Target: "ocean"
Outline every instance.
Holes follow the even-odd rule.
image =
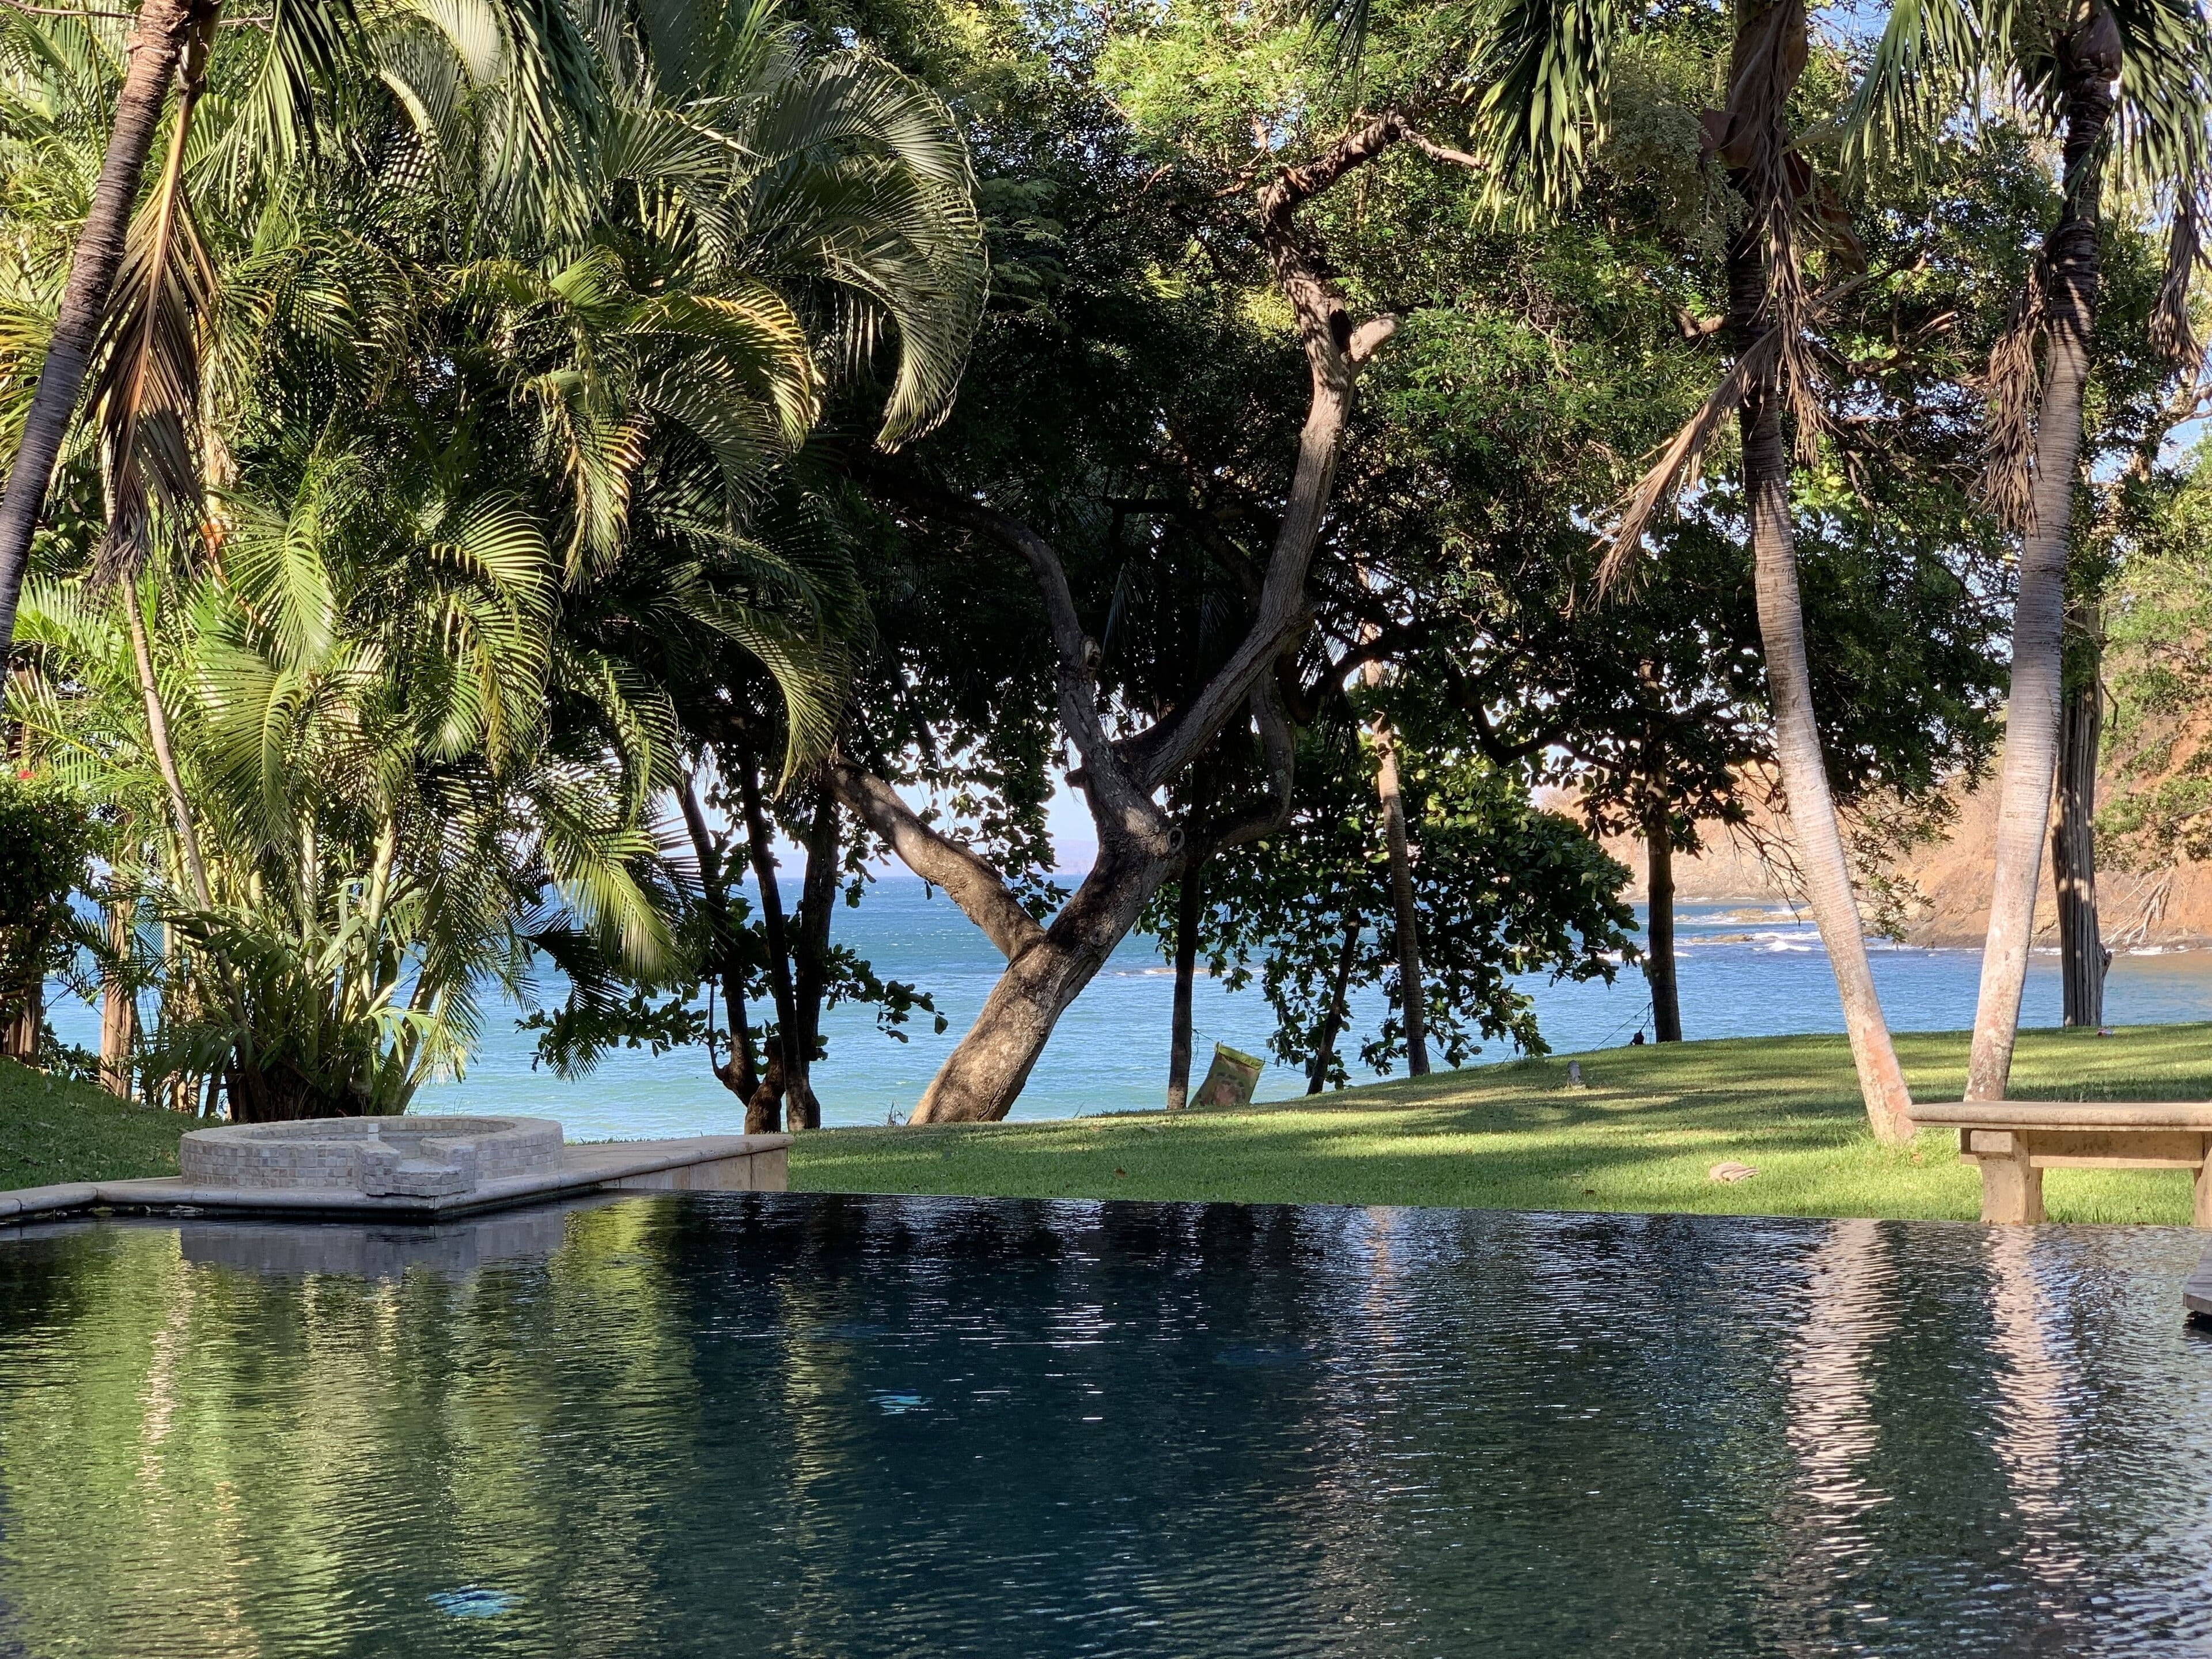
[[[910,980],[932,994],[950,1024],[941,1037],[919,1016],[903,1043],[879,1034],[867,1009],[836,1008],[824,1019],[829,1055],[814,1071],[827,1126],[880,1124],[909,1112],[940,1060],[965,1030],[997,975],[1001,959],[949,900],[911,878],[890,877],[874,884],[860,907],[837,910],[836,936],[872,960],[879,975]],[[638,1138],[735,1130],[743,1110],[708,1072],[703,1051],[616,1051],[587,1079],[565,1082],[534,1065],[534,1035],[517,1030],[514,1009],[494,1012],[482,1050],[462,1079],[424,1090],[417,1111],[538,1115],[561,1120],[573,1139]],[[1678,908],[1678,969],[1685,1036],[1692,1039],[1842,1030],[1834,984],[1809,917],[1765,904],[1698,904]],[[1018,1121],[1156,1108],[1164,1095],[1173,979],[1156,939],[1133,936],[1066,1014],[1012,1115]],[[1893,1030],[1957,1030],[1971,1024],[1977,991],[1978,952],[1875,945],[1873,969]],[[1560,1054],[1614,1046],[1649,1025],[1649,992],[1639,969],[1626,967],[1611,985],[1526,980],[1545,1039]],[[2107,1020],[2117,1026],[2212,1019],[2212,952],[2166,951],[2118,956],[2107,982]],[[1273,1022],[1256,988],[1233,994],[1202,977],[1194,990],[1195,1084],[1217,1041],[1262,1055]],[[2061,1015],[2057,958],[2039,954],[2031,963],[2022,1024],[2056,1026]],[[96,1047],[97,1011],[58,991],[50,1014],[64,1041]],[[1383,1013],[1378,994],[1356,1000],[1343,1047],[1358,1081],[1358,1048]],[[1303,1094],[1303,1072],[1272,1064],[1258,1090],[1262,1100]],[[1512,1057],[1510,1044],[1493,1043],[1474,1063]]]

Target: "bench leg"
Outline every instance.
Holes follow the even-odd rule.
[[[2199,1165],[2195,1176],[2193,1224],[2199,1230],[2212,1230],[2212,1157]]]
[[[2043,1170],[2031,1164],[2024,1151],[2008,1156],[1983,1156],[1979,1159],[1983,1182],[1982,1222],[2016,1225],[2042,1222],[2045,1219],[2043,1199]],[[2199,1200],[2201,1215],[2204,1189],[2200,1176]]]

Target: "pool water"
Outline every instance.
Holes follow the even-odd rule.
[[[75,1223],[0,1238],[0,1653],[31,1655],[1942,1655],[2203,1654],[2212,1633],[2212,1342],[2184,1329],[2178,1293],[2200,1245],[2188,1231],[1282,1207],[667,1194],[623,1198],[422,1232],[189,1221]]]

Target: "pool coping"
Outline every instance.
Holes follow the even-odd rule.
[[[2183,1302],[2187,1313],[2200,1322],[2212,1322],[2212,1244],[2208,1244],[2196,1268],[2184,1285]]]
[[[0,1226],[101,1209],[153,1212],[184,1211],[430,1222],[599,1189],[787,1191],[789,1134],[714,1135],[563,1146],[558,1170],[483,1182],[469,1192],[442,1196],[372,1195],[330,1190],[202,1187],[178,1176],[69,1183],[0,1191]]]

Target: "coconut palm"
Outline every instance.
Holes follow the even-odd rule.
[[[1990,372],[1990,497],[2022,540],[1992,890],[1966,1091],[1968,1099],[2004,1097],[2018,1021],[2057,759],[2062,691],[2064,584],[2082,433],[2083,398],[2100,295],[2100,201],[2108,175],[2153,190],[2170,204],[2174,234],[2159,324],[2177,358],[2195,359],[2187,338],[2186,288],[2197,259],[2206,121],[2212,117],[2212,42],[2201,9],[2181,0],[2082,0],[2032,11],[2005,0],[1915,0],[1896,6],[1850,115],[1859,157],[1911,155],[1948,124],[1976,115],[1991,98],[2039,115],[2061,144],[2063,187],[2059,218],[2047,234]]]
[[[1809,332],[1822,302],[1808,288],[1808,260],[1825,248],[1832,270],[1847,270],[1857,249],[1846,222],[1787,130],[1786,106],[1808,58],[1804,0],[1747,0],[1736,9],[1724,107],[1705,116],[1705,149],[1724,168],[1743,213],[1729,246],[1727,332],[1735,359],[1707,404],[1661,453],[1626,504],[1602,575],[1607,585],[1625,579],[1650,515],[1698,472],[1706,446],[1733,416],[1739,429],[1759,615],[1780,772],[1800,877],[1834,973],[1869,1121],[1877,1136],[1889,1141],[1910,1135],[1910,1099],[1874,983],[1813,704],[1789,497],[1791,424],[1801,454],[1816,446],[1824,419]],[[1485,88],[1476,106],[1482,141],[1497,160],[1498,201],[1556,202],[1573,196],[1585,168],[1590,139],[1609,112],[1612,41],[1631,18],[1607,0],[1516,0],[1502,10],[1475,58]]]

